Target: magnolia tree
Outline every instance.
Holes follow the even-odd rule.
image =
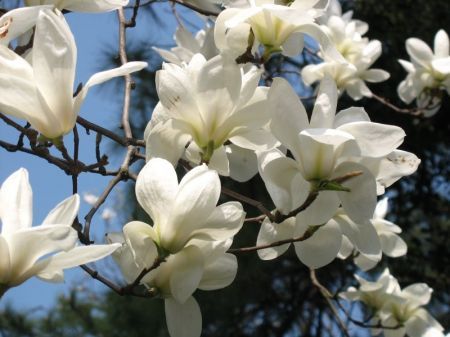
[[[408,253],[399,226],[385,219],[389,200],[384,196],[390,185],[416,171],[421,160],[414,154],[400,149],[406,133],[398,126],[372,122],[364,108],[356,103],[337,112],[338,101],[346,94],[355,101],[365,98],[374,99],[390,108],[420,118],[432,117],[439,109],[444,96],[450,93],[449,37],[443,29],[436,33],[433,49],[416,37],[405,41],[410,60],[399,60],[407,76],[398,86],[398,95],[410,108],[398,108],[370,90],[370,83],[388,80],[389,72],[371,67],[382,53],[382,42],[367,38],[368,24],[342,12],[339,2],[322,0],[216,2],[205,0],[186,1],[181,3],[204,18],[205,27],[194,34],[180,24],[174,36],[176,46],[170,49],[154,48],[165,61],[155,77],[158,100],[141,140],[134,137],[131,125],[131,92],[135,85],[130,74],[146,69],[147,62],[128,62],[126,40],[138,20],[141,9],[152,2],[120,0],[26,0],[25,6],[5,12],[0,18],[0,118],[19,133],[16,145],[0,139],[3,150],[33,154],[66,172],[74,193],[52,210],[40,226],[32,227],[32,195],[26,163],[3,182],[0,191],[0,215],[2,226],[0,238],[0,296],[34,276],[51,282],[64,281],[63,270],[80,265],[87,273],[119,295],[163,300],[168,331],[171,337],[196,337],[202,334],[202,312],[193,294],[197,289],[211,291],[229,286],[236,277],[240,253],[256,252],[261,260],[281,259],[292,244],[299,263],[310,270],[310,282],[324,296],[342,334],[351,336],[344,321],[369,329],[373,335],[423,337],[444,336],[443,327],[423,308],[430,300],[432,289],[423,282],[402,287],[387,269],[373,282],[362,277],[386,256],[396,258]],[[64,15],[71,12],[103,12],[115,10],[118,14],[120,67],[96,73],[85,83],[74,89],[77,45]],[[105,233],[107,244],[92,244],[90,229],[95,214],[120,182],[133,180],[137,201],[152,221],[148,223],[132,219],[118,232]],[[116,77],[125,77],[121,135],[89,121],[89,112],[78,115],[90,87]],[[319,281],[315,270],[325,267],[337,258],[356,265],[358,286],[334,294]],[[85,195],[92,208],[79,223],[78,177],[87,174],[112,177],[101,196]],[[259,174],[274,207],[222,186],[224,181],[246,182]],[[79,127],[96,134],[94,163],[83,163],[79,158]],[[102,136],[127,149],[121,165],[115,169],[99,151]],[[294,78],[275,77],[268,65],[275,57],[294,64],[300,57],[303,64]],[[104,271],[85,264],[111,254],[123,275],[122,283],[109,279]],[[249,223],[260,225],[255,246],[241,247],[232,242]],[[360,301],[371,316],[365,321],[349,313],[345,301]],[[299,88],[317,83],[311,92],[312,112],[308,113],[298,93]],[[247,217],[242,204],[255,208],[260,215]],[[103,210],[102,217],[110,222],[117,209]],[[317,61],[307,63],[305,52]],[[220,197],[226,195],[231,201],[221,203]],[[68,133],[74,141],[69,151]],[[136,161],[145,164],[139,171]]]

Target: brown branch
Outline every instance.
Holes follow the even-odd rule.
[[[337,310],[332,301],[333,296],[332,295],[326,287],[321,284],[317,278],[316,274],[314,269],[310,269],[310,277],[313,284],[320,292],[327,303],[333,315],[341,330],[346,337],[350,337],[350,335],[347,328],[341,319]]]
[[[268,244],[256,246],[238,248],[232,249],[230,249],[226,252],[231,253],[244,253],[256,251],[269,248],[280,246],[286,244],[294,243],[295,242],[304,241],[311,237],[321,226],[322,225],[317,225],[319,226],[312,226],[308,228],[308,229],[302,236],[294,238],[281,240]]]
[[[416,108],[412,109],[408,108],[401,108],[391,103],[386,99],[373,93],[372,92],[371,98],[375,99],[376,100],[382,104],[397,112],[405,114],[409,114],[415,116],[419,116],[423,113],[423,109]]]

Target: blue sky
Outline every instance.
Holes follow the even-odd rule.
[[[38,225],[55,205],[70,195],[72,191],[71,179],[62,171],[40,158],[20,153],[10,153],[0,147],[0,183],[4,181],[11,173],[21,167],[25,167],[29,172],[33,193],[33,224]],[[115,12],[98,14],[89,14],[71,13],[66,16],[76,40],[78,50],[77,73],[76,84],[80,82],[86,82],[91,75],[101,70],[106,70],[107,65],[101,65],[104,61],[103,51],[117,45],[118,33],[117,16]],[[9,303],[20,309],[48,308],[53,304],[56,296],[62,292],[67,292],[71,285],[79,284],[81,280],[86,280],[85,284],[94,290],[104,289],[103,285],[89,278],[80,269],[67,271],[65,284],[53,284],[44,282],[34,278],[19,286],[8,291],[2,299],[0,308]],[[85,118],[105,127],[116,128],[120,109],[120,100],[122,96],[122,88],[115,92],[110,88],[104,91],[101,86],[91,89],[80,113]],[[79,180],[79,193],[88,192],[100,194],[110,179],[96,175],[82,174]],[[171,31],[163,33],[160,27],[152,27],[153,36],[166,36],[166,41],[161,40],[161,44],[170,44],[169,38],[175,29],[175,21],[169,7],[164,4],[158,5],[158,12]],[[95,133],[87,137],[81,127],[78,131],[82,137],[80,159],[90,163],[95,160],[93,156],[94,151]],[[145,41],[149,35],[149,25],[145,24],[149,16],[140,16],[137,28],[128,30],[129,42]],[[16,143],[18,135],[17,131],[0,121],[0,138],[11,143]],[[98,243],[102,242],[105,229],[98,213],[94,219],[93,224],[96,228],[94,233]],[[90,207],[83,201],[79,213],[81,222]],[[66,146],[70,149],[71,139],[70,135],[65,137]],[[113,195],[110,202],[114,203],[118,199],[118,195]],[[123,223],[116,223],[114,227],[118,228]],[[109,146],[104,146],[102,150],[107,151]]]

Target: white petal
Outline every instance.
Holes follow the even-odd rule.
[[[178,190],[178,182],[176,173],[170,162],[160,158],[153,158],[147,162],[140,172],[137,179],[135,188],[136,192],[136,196],[139,203],[150,216],[157,226],[164,223],[172,209],[176,194]]]
[[[281,240],[290,239],[294,238],[295,217],[291,217],[278,224],[271,223],[269,219],[266,217],[263,223],[258,234],[257,241],[256,245],[259,246],[274,243]],[[271,260],[276,258],[282,255],[289,248],[290,244],[289,243],[283,245],[260,250],[257,251],[259,257],[263,260]]]
[[[227,202],[216,207],[211,214],[202,225],[201,228],[194,232],[197,235],[204,235],[214,240],[223,241],[233,237],[242,227],[245,216],[242,206],[239,202]]]
[[[334,121],[334,117],[336,113],[337,102],[338,94],[336,84],[332,78],[327,75],[320,83],[319,91],[315,102],[314,107],[311,118],[310,127],[313,128],[332,128]]]
[[[81,246],[75,248],[69,251],[56,254],[44,260],[38,261],[46,266],[37,273],[37,277],[47,281],[58,282],[64,281],[59,277],[63,275],[62,269],[71,268],[101,259],[109,255],[122,245],[118,244]]]
[[[389,205],[388,203],[389,199],[390,198],[386,197],[377,202],[377,203],[374,214],[374,219],[383,219],[386,217],[388,210]]]
[[[305,201],[309,191],[310,184],[303,179],[299,170],[298,165],[293,159],[285,157],[281,157],[271,161],[266,164],[260,173],[264,181],[266,187],[277,209],[284,214],[287,214],[294,209],[299,206]],[[257,159],[263,161],[264,155],[259,155]]]
[[[279,145],[279,143],[268,130],[261,129],[263,130],[251,130],[243,132],[239,135],[234,136],[229,139],[232,143],[240,147],[252,150],[259,151],[266,151],[271,149]]]
[[[354,261],[356,265],[364,271],[367,271],[375,267],[381,259],[381,254],[380,256],[376,256],[370,255],[372,256],[367,256],[361,253],[355,257]]]
[[[193,231],[201,228],[205,220],[214,210],[220,195],[220,181],[217,172],[208,169],[206,165],[201,165],[193,169],[186,174],[181,181],[179,187],[168,221],[161,230],[161,241],[162,246],[174,252],[182,248],[190,237]]]
[[[176,128],[174,126],[173,120],[169,120],[158,123],[149,130],[145,139],[146,143],[146,160],[157,157],[165,159],[175,166],[185,150],[185,147],[191,137],[191,136]]]
[[[11,41],[25,33],[31,29],[35,26],[39,13],[43,9],[51,7],[45,4],[44,6],[36,6],[20,8],[14,9],[7,12],[1,16],[0,21],[0,29],[5,27],[5,31],[1,35],[0,40],[0,44],[7,46]]]
[[[241,182],[246,182],[258,173],[258,168],[257,157],[254,151],[242,148],[232,144],[226,146],[226,150],[229,162],[230,172],[230,177],[234,180]]]
[[[294,91],[290,84],[283,78],[275,78],[269,92],[269,101],[274,104],[272,120],[270,126],[272,132],[278,140],[279,140],[292,151],[296,152],[297,136],[299,132],[308,127],[309,123],[306,111],[298,96]]]
[[[341,246],[342,238],[342,234],[337,223],[331,219],[328,223],[322,226],[309,238],[303,241],[295,242],[294,244],[296,253],[301,262],[311,268],[316,269],[324,266],[332,262],[337,255]],[[295,237],[298,237],[304,234],[309,227],[309,225],[301,221],[297,221],[295,233]]]
[[[391,257],[399,257],[405,255],[407,252],[407,246],[405,242],[401,237],[394,233],[390,232],[381,232],[380,235],[380,240],[383,253]]]
[[[376,182],[371,172],[365,167],[359,164],[350,162],[344,162],[338,166],[333,175],[337,177],[347,174],[351,172],[362,171],[361,175],[352,178],[341,184],[350,189],[350,192],[337,192],[342,203],[344,209],[351,219],[357,223],[362,223],[372,218],[376,205]]]
[[[75,98],[74,101],[74,113],[77,114],[89,90],[92,86],[100,84],[113,78],[127,75],[134,72],[139,71],[147,67],[149,65],[145,62],[141,62],[135,61],[133,62],[129,62],[117,68],[112,69],[100,72],[92,75]]]
[[[66,251],[72,248],[75,244],[78,238],[77,232],[67,225],[49,225],[45,226],[39,226],[16,232],[9,236],[8,241],[10,252],[12,272],[13,273],[11,283],[14,285],[20,284],[38,271],[32,267],[38,260],[48,254],[62,250]]]
[[[11,264],[10,260],[9,247],[7,242],[4,237],[0,234],[0,257],[1,255],[0,262],[0,284],[4,285],[9,283],[10,276],[11,272]]]
[[[208,164],[208,167],[212,170],[216,170],[219,175],[225,176],[229,176],[230,172],[228,156],[227,157],[225,146],[222,145],[214,150],[213,154]]]
[[[365,83],[365,82],[359,79],[353,81],[348,83],[345,88],[345,89],[350,97],[354,100],[359,100],[363,98],[364,97],[371,97],[372,93]]]
[[[363,73],[363,79],[368,82],[372,82],[374,83],[381,82],[386,80],[391,76],[388,72],[381,69],[369,69]]]
[[[402,291],[402,295],[421,306],[427,305],[431,298],[431,295],[433,291],[427,284],[423,283],[416,283],[405,287]]]
[[[448,57],[450,48],[449,43],[449,38],[446,32],[442,29],[437,32],[437,33],[434,40],[434,49],[435,55],[437,58],[441,58]]]
[[[169,331],[170,337],[200,337],[202,328],[202,318],[199,305],[193,297],[189,297],[186,302],[182,304],[171,298],[165,298],[165,311],[167,326]]]
[[[64,134],[70,131],[76,123],[76,112],[73,111],[73,85],[75,77],[75,72],[77,52],[74,38],[66,21],[61,13],[47,9],[40,12],[36,26],[32,56],[32,61],[35,79],[40,91],[51,111],[60,119],[61,125],[60,133]]]
[[[282,46],[282,54],[289,57],[294,57],[298,55],[300,53],[304,46],[304,36],[302,33],[298,32],[293,32],[295,33],[291,33]]]
[[[416,38],[409,38],[406,42],[406,48],[408,53],[413,61],[422,66],[427,67],[430,63],[433,58],[433,52],[427,44],[421,40]]]
[[[198,288],[202,290],[213,290],[220,289],[226,287],[232,283],[237,273],[238,264],[236,256],[230,254],[226,254],[216,259],[211,263],[206,263],[202,278],[199,284]]]
[[[365,108],[355,107],[350,107],[350,108],[343,110],[336,114],[333,127],[338,128],[343,125],[346,124],[354,122],[360,122],[364,121],[366,122],[370,122],[370,119],[367,113],[364,109]]]
[[[185,303],[197,288],[198,287],[202,277],[204,268],[204,259],[201,250],[195,246],[188,246],[173,256],[173,259],[170,278],[170,291],[175,300],[181,303]]]
[[[123,231],[125,240],[131,251],[137,266],[141,269],[151,267],[158,255],[157,248],[155,244],[157,241],[157,236],[152,227],[145,223],[138,221],[135,221],[128,223],[124,226]]]
[[[347,132],[354,136],[361,151],[361,156],[374,157],[379,157],[386,156],[397,148],[403,141],[406,134],[401,128],[396,126],[376,123],[368,122],[355,122],[341,125],[338,129]]]
[[[79,195],[75,194],[60,203],[53,209],[49,213],[45,219],[43,220],[42,225],[55,224],[65,224],[71,226],[78,212],[80,202]]]
[[[11,235],[19,230],[31,227],[32,223],[32,191],[28,177],[28,170],[21,168],[8,177],[3,183],[0,190],[0,215],[2,222],[2,236]]]

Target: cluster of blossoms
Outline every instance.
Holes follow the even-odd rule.
[[[336,83],[340,93],[347,92],[350,97],[355,100],[359,100],[363,97],[371,97],[372,93],[364,82],[381,82],[389,78],[389,73],[380,69],[369,69],[382,53],[381,42],[377,40],[370,40],[363,36],[368,30],[368,25],[364,22],[352,19],[352,13],[348,12],[343,14],[338,1],[334,1],[334,10],[329,13],[322,18],[325,22],[321,27],[329,36],[334,47],[341,53],[345,60],[345,62],[333,59],[326,55],[321,63],[314,65],[308,65],[302,69],[302,78],[306,84],[311,84],[322,79],[327,75],[332,77]]]
[[[406,135],[400,127],[372,122],[364,108],[352,107],[336,112],[339,94],[345,91],[355,100],[372,94],[363,81],[378,82],[388,79],[389,73],[378,69],[369,69],[381,53],[381,43],[363,37],[369,27],[347,14],[327,12],[328,0],[278,2],[257,0],[227,8],[220,13],[214,25],[193,36],[183,27],[178,28],[175,37],[178,46],[168,51],[156,49],[166,60],[156,77],[156,87],[159,99],[144,133],[147,162],[138,175],[135,188],[137,200],[152,220],[152,224],[137,221],[127,222],[122,231],[107,234],[109,245],[76,247],[77,232],[70,227],[78,211],[78,196],[73,196],[56,207],[38,229],[31,229],[30,191],[24,170],[18,171],[5,182],[0,191],[0,216],[2,220],[1,251],[10,260],[2,260],[0,266],[0,292],[19,284],[34,275],[47,280],[62,280],[62,269],[95,260],[112,253],[128,284],[140,283],[151,294],[164,299],[167,324],[171,337],[200,337],[202,324],[200,309],[193,295],[196,290],[214,290],[228,286],[237,274],[237,258],[227,252],[244,223],[245,213],[241,204],[234,201],[217,205],[221,192],[220,174],[243,183],[259,173],[276,208],[265,216],[257,238],[257,246],[271,247],[257,250],[261,260],[276,259],[289,248],[290,243],[275,245],[280,240],[290,240],[300,261],[311,269],[322,268],[336,258],[355,256],[355,263],[363,270],[371,270],[381,259],[383,253],[393,258],[406,254],[406,244],[398,235],[402,229],[385,219],[388,199],[376,200],[392,183],[416,171],[420,161],[415,155],[398,149]],[[44,1],[29,1],[30,7],[11,11],[0,18],[0,111],[25,120],[47,140],[60,145],[63,136],[73,129],[82,103],[91,86],[145,68],[146,62],[129,62],[118,68],[94,74],[73,97],[77,45],[60,9],[97,12],[115,9],[129,2],[116,0],[76,1]],[[421,306],[429,302],[429,287],[415,284],[401,291],[391,276],[384,274],[374,287],[360,278],[361,288],[342,294],[349,299],[358,299],[374,308],[387,336],[402,336],[405,330],[412,336],[423,336],[428,329],[442,330]],[[304,48],[304,35],[314,38],[320,46],[323,63],[305,67],[301,74],[307,83],[321,82],[310,118],[291,84],[281,77],[260,86],[264,69],[250,63],[256,60],[263,64],[274,54],[296,57]],[[449,87],[448,37],[440,32],[436,40],[436,58],[415,40],[408,40],[409,50],[415,65],[403,63],[410,73],[400,92],[412,99],[428,88]],[[22,56],[7,47],[14,38],[24,42],[33,27],[32,47]],[[175,168],[181,159],[188,171],[179,182]],[[388,330],[397,324],[399,333],[394,335]],[[419,322],[424,329],[411,331]],[[422,85],[424,74],[432,78]],[[30,247],[24,257],[24,245]]]
[[[340,293],[341,298],[351,301],[362,301],[371,311],[372,317],[371,324],[381,324],[382,328],[377,328],[373,329],[373,334],[378,335],[383,331],[384,335],[388,337],[402,337],[406,334],[410,337],[443,337],[443,327],[422,307],[428,304],[431,298],[432,289],[423,283],[418,283],[410,285],[402,290],[396,278],[391,275],[387,268],[374,283],[357,276],[356,277],[360,285],[358,289],[351,287],[345,292]]]
[[[435,114],[440,108],[442,97],[442,91],[446,91],[450,96],[450,44],[448,34],[443,30],[439,30],[434,39],[434,53],[425,42],[416,38],[409,38],[406,42],[406,49],[411,59],[411,63],[405,60],[398,60],[408,74],[405,80],[400,83],[398,87],[398,93],[400,97],[404,102],[409,104],[416,98],[417,107],[424,110],[424,115],[429,117]]]

